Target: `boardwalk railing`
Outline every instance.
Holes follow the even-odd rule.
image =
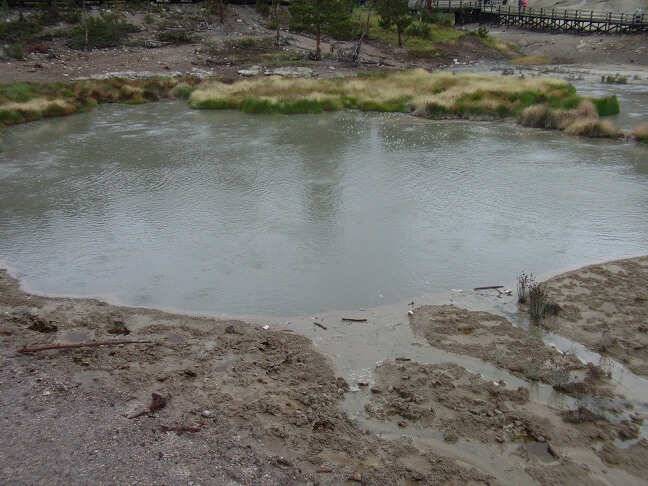
[[[647,14],[621,13],[564,9],[549,9],[519,8],[516,0],[508,0],[507,6],[499,2],[483,1],[445,0],[431,1],[431,7],[434,12],[455,14],[455,24],[459,25],[475,22],[517,27],[535,30],[556,31],[568,31],[590,33],[631,33],[648,32],[648,18]]]

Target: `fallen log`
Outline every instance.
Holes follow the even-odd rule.
[[[18,352],[23,353],[29,353],[48,350],[59,349],[66,349],[86,347],[94,347],[115,345],[130,344],[151,343],[154,341],[115,340],[112,340],[110,341],[103,341],[87,342],[67,344],[54,344],[30,347],[26,346],[18,349]]]
[[[359,322],[367,322],[368,319],[366,318],[347,318],[343,317],[342,320],[342,321]]]
[[[499,285],[497,286],[492,286],[478,287],[474,288],[474,291],[483,290],[485,290],[500,289],[505,287],[503,285]]]

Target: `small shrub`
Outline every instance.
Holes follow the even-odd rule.
[[[0,22],[0,40],[7,42],[15,42],[27,40],[33,38],[36,34],[42,30],[42,26],[34,19],[29,19],[17,20],[4,22]]]
[[[432,37],[432,29],[430,25],[426,23],[413,21],[405,30],[405,34],[417,37],[428,40]]]
[[[558,313],[561,307],[550,301],[545,285],[538,283],[532,282],[528,290],[529,312],[531,318],[536,322],[548,315],[554,315]]]
[[[191,43],[194,42],[192,35],[185,31],[182,30],[178,31],[166,31],[158,35],[158,40],[166,42],[171,42],[175,44]]]
[[[476,37],[484,39],[488,37],[489,33],[488,29],[485,27],[479,27],[477,30],[470,32],[470,34],[476,36]]]
[[[622,76],[617,74],[615,75],[609,75],[605,76],[605,75],[601,77],[601,81],[602,83],[611,84],[628,84],[628,79],[626,76]]]
[[[616,95],[612,95],[598,99],[591,99],[597,110],[599,116],[606,116],[620,113],[620,105],[618,99]]]
[[[86,29],[84,25],[80,25],[72,29],[67,44],[68,47],[81,50],[98,49],[110,47],[115,47],[120,45],[128,33],[139,32],[140,28],[133,24],[118,20],[116,15],[104,14],[97,17],[91,17],[87,19],[88,41],[86,45]]]
[[[426,23],[434,24],[446,27],[453,27],[455,18],[454,14],[450,13],[435,13],[424,9],[422,13],[422,21]]]
[[[22,45],[17,43],[15,44],[9,44],[4,47],[4,51],[5,55],[11,59],[17,60],[21,60],[25,59],[25,53]]]
[[[527,275],[524,271],[517,279],[517,285],[518,303],[526,303],[529,296],[529,288],[536,283],[532,274]]]

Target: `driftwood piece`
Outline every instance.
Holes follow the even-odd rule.
[[[59,349],[66,349],[86,347],[94,347],[114,345],[146,343],[151,343],[154,341],[115,340],[112,340],[110,341],[101,341],[87,342],[68,344],[54,344],[30,347],[26,346],[18,349],[18,352],[23,353],[29,353],[48,350]]]
[[[474,288],[474,291],[483,290],[487,290],[500,289],[505,287],[503,285],[499,285],[497,286],[492,286],[478,287]]]
[[[326,328],[323,324],[316,322],[314,322],[315,325],[325,330],[327,330],[327,326]]]
[[[319,473],[329,473],[333,472],[333,469],[329,467],[320,467],[322,468],[318,468],[316,472]]]
[[[163,432],[169,432],[173,431],[178,433],[178,435],[179,435],[185,432],[197,432],[201,431],[201,427],[189,426],[169,426],[161,425],[159,429]]]
[[[343,316],[342,321],[357,322],[367,322],[368,319],[366,318],[348,318],[344,317]]]

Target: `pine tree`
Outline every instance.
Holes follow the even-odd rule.
[[[292,16],[293,22],[303,28],[313,31],[316,35],[316,49],[315,58],[321,61],[321,33],[339,30],[349,23],[353,6],[354,4],[353,0],[293,0],[290,5],[290,12]]]
[[[402,33],[412,21],[412,20],[408,14],[409,8],[409,4],[408,0],[375,0],[375,7],[377,12],[381,17],[380,23],[381,27],[388,29],[394,24],[396,27],[398,39],[398,45],[402,48]]]

